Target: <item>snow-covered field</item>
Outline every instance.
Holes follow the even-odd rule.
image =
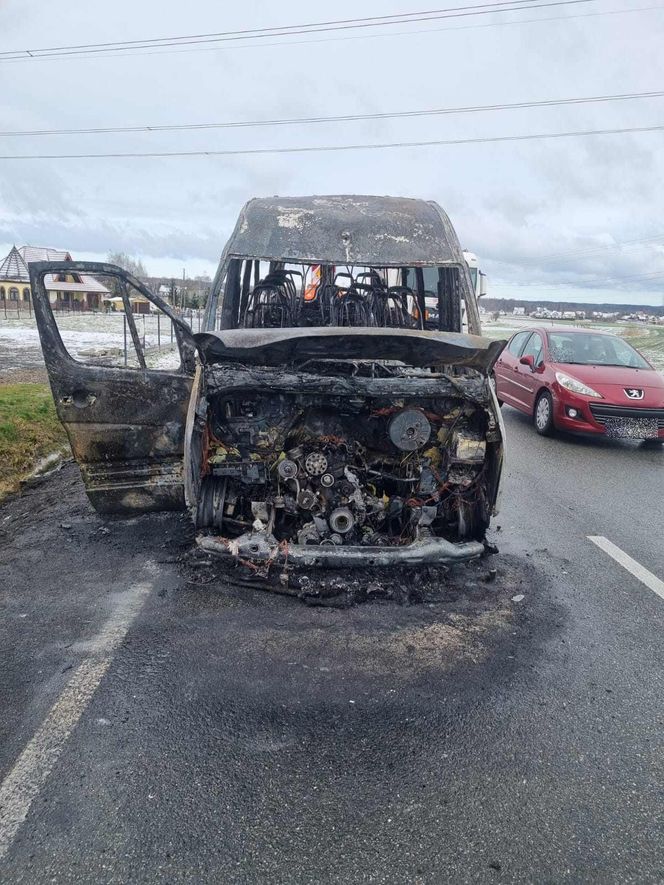
[[[83,361],[114,354],[116,363],[121,365],[124,352],[125,332],[123,314],[57,314],[56,318],[61,337],[72,358]],[[39,368],[44,366],[39,336],[34,318],[7,319],[0,318],[0,378],[16,370]],[[177,364],[177,348],[173,341],[170,320],[164,316],[138,315],[136,319],[138,333],[145,350],[147,364],[163,368],[169,368]],[[132,349],[130,333],[127,328],[127,343],[130,354]]]

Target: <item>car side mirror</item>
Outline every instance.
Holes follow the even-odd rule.
[[[533,355],[528,354],[521,357],[519,361],[521,365],[524,365],[529,367],[531,371],[534,371],[534,359]]]

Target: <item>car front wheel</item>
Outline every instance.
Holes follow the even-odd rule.
[[[550,436],[554,433],[553,410],[553,401],[549,391],[543,391],[539,396],[535,405],[534,418],[535,428],[540,435],[546,436]]]

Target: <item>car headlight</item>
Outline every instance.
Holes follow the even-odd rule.
[[[556,372],[555,375],[557,382],[564,388],[574,393],[596,398],[602,398],[602,395],[579,380],[562,372]]]

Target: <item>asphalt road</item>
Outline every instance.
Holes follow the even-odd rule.
[[[157,516],[105,524],[88,506],[73,464],[0,509],[0,784],[0,881],[9,883],[82,882],[663,882],[664,694],[662,652],[664,600],[586,538],[602,535],[664,579],[664,451],[629,443],[539,439],[523,416],[505,408],[510,457],[501,514],[492,533],[501,553],[473,567],[458,569],[414,606],[377,601],[346,609],[308,607],[297,600],[232,585],[189,555],[191,533],[183,517]]]

